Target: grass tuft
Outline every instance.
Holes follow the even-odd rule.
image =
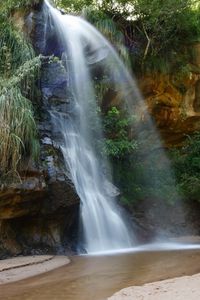
[[[6,8],[17,8],[14,6],[19,4],[19,1],[9,1],[0,5],[0,61],[0,174],[1,180],[9,174],[9,178],[16,176],[19,164],[24,157],[30,156],[35,160],[39,151],[39,143],[37,137],[37,128],[34,115],[34,110],[32,102],[34,99],[33,91],[34,91],[36,76],[40,67],[40,57],[35,57],[33,49],[29,42],[24,37],[13,25],[10,18],[6,18]],[[1,10],[2,5],[5,8]]]

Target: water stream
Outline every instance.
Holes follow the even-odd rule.
[[[101,101],[96,90],[96,77],[106,78],[105,85],[117,95],[119,108],[129,116],[137,116],[138,120],[131,130],[136,136],[145,157],[145,164],[150,166],[150,171],[145,172],[142,182],[146,182],[151,189],[155,187],[166,195],[165,188],[165,181],[170,185],[170,193],[179,204],[182,218],[181,224],[185,223],[184,211],[175,187],[175,181],[169,161],[163,149],[162,142],[150,116],[136,83],[132,76],[119,57],[116,51],[108,41],[90,24],[82,18],[69,15],[63,15],[46,0],[45,8],[50,14],[51,21],[63,51],[62,57],[63,65],[68,73],[68,91],[70,95],[70,102],[69,109],[63,112],[53,111],[51,113],[53,123],[62,136],[62,143],[61,147],[66,165],[81,201],[80,224],[80,232],[82,247],[89,253],[99,253],[135,247],[135,238],[127,217],[116,202],[117,190],[112,184],[112,178],[109,163],[102,150],[104,148],[102,134],[102,127],[98,112],[98,106]],[[155,214],[155,224],[164,220],[170,224],[170,214],[166,214],[168,208],[164,200],[156,204],[159,212]],[[164,163],[165,173],[162,184],[158,189],[160,169],[161,163]],[[158,226],[155,236],[165,240],[167,228],[163,231]],[[133,172],[134,164],[127,167],[129,172]],[[154,153],[153,149],[159,149],[159,154]]]
[[[105,56],[111,55],[115,60],[114,50],[94,28],[81,18],[68,15],[63,15],[46,1],[48,8],[59,38],[65,51],[63,54],[65,60],[64,64],[70,75],[70,79],[68,89],[72,97],[70,111],[60,112],[51,112],[52,119],[55,127],[59,129],[62,135],[63,143],[61,147],[66,165],[81,201],[81,221],[83,237],[83,246],[88,253],[133,247],[133,237],[129,232],[128,227],[121,214],[119,209],[115,203],[115,196],[117,192],[110,182],[110,178],[109,165],[106,158],[98,150],[97,143],[102,140],[101,122],[96,113],[97,109],[96,98],[94,86],[90,71],[90,65],[104,60]],[[90,116],[96,116],[92,123]]]

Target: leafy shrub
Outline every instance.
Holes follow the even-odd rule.
[[[32,6],[41,2],[41,0],[9,0],[5,0],[7,1],[3,1],[0,3],[0,7],[1,17],[9,17],[12,12],[13,11],[21,8],[26,9],[27,6]]]
[[[125,156],[131,153],[135,150],[137,149],[138,145],[137,143],[129,134],[132,122],[133,122],[133,118],[128,117],[124,116],[122,112],[119,111],[116,107],[112,107],[103,117],[103,123],[104,133],[106,137],[105,142],[104,152],[109,156],[113,158],[123,159]]]
[[[173,166],[174,168],[177,180],[177,186],[180,192],[184,198],[194,200],[200,201],[200,133],[198,132],[191,136],[188,136],[184,145],[181,149],[174,150],[171,154]]]
[[[81,0],[77,1],[61,0],[56,1],[62,7],[70,11],[78,13],[84,8],[89,12],[89,21],[102,31],[113,44],[117,46],[117,39],[113,40],[113,33],[117,30],[121,35],[125,41],[126,47],[123,48],[126,56],[129,50],[134,71],[156,71],[167,73],[175,71],[182,72],[189,61],[188,44],[200,40],[200,6],[197,0],[167,0],[163,1],[135,0],[100,1],[90,0]]]
[[[13,25],[11,19],[6,18],[6,14],[9,14],[9,10],[28,3],[27,1],[18,2],[20,1],[8,1],[8,2],[1,4],[0,17],[1,22],[0,25],[0,33],[1,37],[0,44],[0,177],[7,174],[11,177],[17,173],[17,169],[20,162],[25,155],[30,155],[34,158],[36,158],[39,149],[38,145],[36,124],[34,118],[34,112],[32,102],[34,96],[33,94],[35,83],[35,77],[40,67],[40,57],[35,57],[33,49],[27,40],[17,30]]]
[[[1,76],[5,76],[9,77],[12,73],[14,71],[24,63],[34,57],[34,53],[32,48],[30,45],[20,33],[15,29],[11,23],[6,23],[4,22],[0,27],[1,40],[0,41],[0,62],[1,60],[0,68],[0,72]]]

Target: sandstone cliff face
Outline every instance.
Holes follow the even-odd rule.
[[[177,79],[177,74],[170,75],[154,74],[149,74],[144,76],[138,80],[139,86],[140,89],[148,106],[149,111],[153,117],[158,128],[159,128],[165,144],[168,147],[175,145],[179,145],[182,141],[184,137],[184,134],[188,134],[200,129],[200,44],[196,43],[190,47],[193,54],[192,60],[188,67],[190,71],[178,78]]]

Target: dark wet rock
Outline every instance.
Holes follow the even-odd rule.
[[[67,89],[68,83],[68,74],[61,60],[46,57],[43,61],[41,71],[41,78],[38,82],[39,96],[36,95],[33,104],[38,109],[38,129],[40,141],[40,157],[37,163],[34,162],[29,158],[23,162],[20,168],[18,182],[10,184],[1,183],[0,198],[0,258],[16,255],[25,254],[65,253],[67,251],[72,251],[77,237],[77,226],[79,218],[79,208],[80,200],[70,179],[69,173],[66,167],[60,147],[62,143],[60,128],[55,129],[52,123],[51,112],[53,111],[58,113],[66,111],[70,104],[71,94],[70,96]],[[49,55],[53,54],[62,57],[62,46],[55,52],[51,42],[55,38],[53,29],[49,27],[48,16],[47,12],[43,11],[41,2],[38,6],[35,6],[25,19],[26,28],[26,32],[31,38],[36,52],[45,55]],[[58,45],[56,40],[55,45],[56,49]]]
[[[44,64],[42,69],[41,82],[41,87],[43,95],[48,98],[59,99],[58,104],[61,102],[65,102],[67,101],[62,101],[62,99],[66,99],[67,92],[67,78],[68,76],[66,71],[61,62],[61,61],[57,62],[53,62]]]
[[[50,20],[48,9],[42,9],[46,6],[45,5],[42,0],[38,5],[33,5],[31,10],[29,14],[25,17],[25,26],[24,30],[28,35],[31,38],[33,46],[37,54],[42,54],[46,56],[54,55],[58,57],[61,57],[63,52],[63,47],[61,41],[58,40],[52,20]]]
[[[22,182],[2,187],[0,194],[0,258],[21,254],[32,254],[35,248],[42,253],[57,253],[58,249],[60,253],[70,247],[66,240],[72,233],[74,225],[77,221],[79,213],[79,199],[70,180],[66,175],[65,168],[60,166],[58,160],[55,162],[56,155],[50,157],[46,156],[47,161],[49,158],[49,165],[46,165],[43,170],[37,173],[32,171],[28,172],[26,169],[26,176],[21,178]],[[63,161],[61,156],[60,161]]]
[[[45,54],[46,44],[46,39],[47,29],[45,25],[45,24],[47,21],[48,16],[45,11],[41,10],[33,11],[28,15],[27,19],[26,19],[29,31],[31,35],[32,41],[33,39],[33,45],[37,53],[40,53]],[[34,31],[33,29],[34,27]]]

